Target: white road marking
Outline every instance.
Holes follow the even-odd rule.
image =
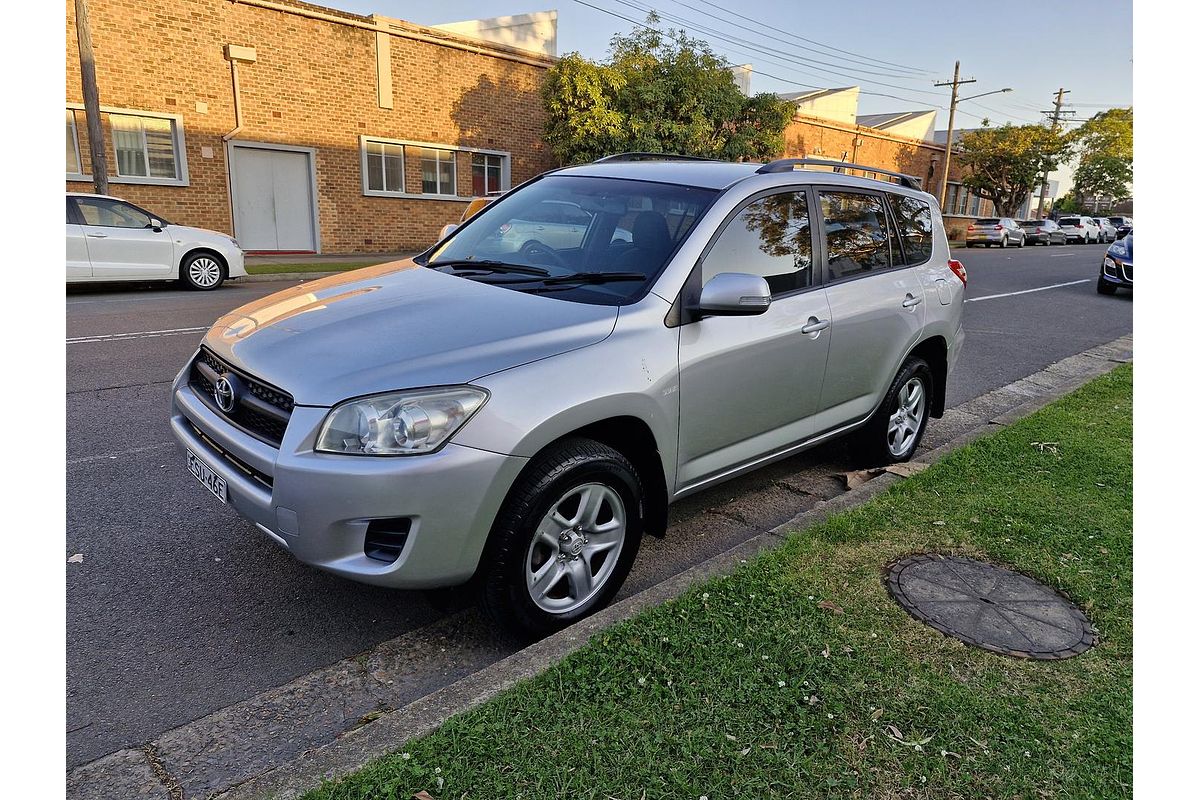
[[[1078,255],[1077,253],[1060,253],[1056,254],[1049,254],[1049,257],[1074,257]]]
[[[1042,291],[1090,282],[1093,280],[1089,278],[1030,289],[1008,293],[998,294],[972,298],[968,298],[965,302],[970,302],[1002,298]]]
[[[212,326],[206,326],[150,331],[145,331],[97,335],[66,338],[66,344],[71,344],[126,340],[205,332]]]
[[[114,453],[102,454],[72,459],[66,461],[67,466],[103,460],[115,460],[122,456],[134,455],[173,446],[175,442],[166,442],[143,447],[128,449]]]

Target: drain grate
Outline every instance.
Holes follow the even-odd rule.
[[[965,557],[922,554],[895,561],[886,571],[885,582],[889,593],[912,616],[947,635],[980,648],[1010,656],[1043,660],[1064,659],[1082,653],[1096,644],[1096,635],[1092,624],[1078,607],[1051,588],[1019,573]]]

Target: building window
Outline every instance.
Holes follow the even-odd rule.
[[[485,196],[503,191],[503,157],[498,155],[482,154],[478,153],[472,155],[472,191],[475,196]]]
[[[116,159],[116,172],[119,177],[148,178],[174,181],[181,179],[176,152],[176,132],[175,121],[170,118],[138,116],[127,114],[109,113],[109,119]]]
[[[390,194],[402,194],[404,190],[404,176],[403,145],[381,141],[365,140],[366,188],[371,192]]]
[[[449,195],[456,195],[456,180],[455,155],[454,151],[422,148],[420,152],[422,179],[422,193],[426,194]]]
[[[70,176],[83,175],[82,171],[77,129],[74,110],[66,109],[66,174]]]

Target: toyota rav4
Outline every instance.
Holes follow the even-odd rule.
[[[663,535],[669,503],[842,434],[855,434],[867,463],[901,462],[912,457],[930,418],[943,414],[947,377],[961,350],[966,271],[950,254],[937,202],[911,178],[871,168],[792,159],[753,165],[628,154],[544,174],[502,196],[419,256],[298,285],[238,309],[220,318],[174,383],[171,425],[191,471],[209,490],[303,562],[355,580],[392,587],[426,588],[471,582],[498,623],[541,634],[583,617],[610,602],[631,569],[643,535]],[[565,206],[578,210],[578,237],[543,242],[535,225],[518,224]],[[879,180],[846,174],[848,168],[886,176]]]

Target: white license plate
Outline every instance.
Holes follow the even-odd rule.
[[[187,449],[187,465],[189,472],[223,504],[227,504],[227,492],[226,481],[218,475],[191,451]]]

